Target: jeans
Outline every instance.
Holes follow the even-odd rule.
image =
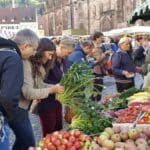
[[[20,108],[17,113],[14,119],[10,121],[9,120],[9,125],[10,127],[13,131],[16,137],[16,140],[13,147],[13,150],[29,150],[27,149],[31,146],[35,147],[35,142],[33,133],[31,124],[29,119],[28,112],[27,110],[24,110]]]
[[[7,124],[5,122],[4,127],[4,135],[3,139],[0,139],[0,150],[9,150],[10,149],[9,146],[10,146],[9,139],[9,132],[10,134],[9,130],[10,130]]]

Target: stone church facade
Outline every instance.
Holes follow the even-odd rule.
[[[129,26],[128,22],[127,21],[129,17],[135,8],[140,4],[146,0],[46,0],[45,10],[43,15],[44,23],[43,25],[45,30],[46,35],[60,35],[62,34],[64,30],[73,29],[80,29],[86,31],[86,34],[90,34],[97,30],[102,31],[107,31],[113,29],[125,27]]]

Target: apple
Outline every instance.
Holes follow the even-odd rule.
[[[114,142],[120,142],[121,140],[120,134],[114,134],[111,136],[111,140]]]
[[[121,131],[120,134],[121,139],[124,141],[126,141],[128,138],[128,132],[124,131]]]
[[[33,150],[42,150],[42,148],[40,147],[35,147],[37,148]],[[33,149],[28,149],[31,150]]]
[[[121,132],[121,128],[118,126],[113,126],[113,129],[114,133],[120,133]]]
[[[116,148],[124,148],[125,144],[124,142],[116,142],[115,145]]]
[[[52,135],[58,136],[60,133],[59,131],[55,131],[55,133],[54,131]]]
[[[109,148],[105,147],[103,147],[99,150],[109,150]]]
[[[142,144],[138,145],[136,150],[148,150],[146,146]]]
[[[63,138],[69,139],[68,138],[70,137],[70,133],[68,132],[64,132],[63,134]]]
[[[102,145],[103,141],[107,140],[109,138],[105,135],[100,135],[98,139],[98,144]]]
[[[62,144],[66,144],[68,141],[68,140],[63,138],[62,140]]]
[[[55,140],[56,142],[57,138],[58,137],[52,136],[51,136],[51,141],[53,144]]]
[[[98,137],[96,136],[92,139],[97,143],[98,143]]]
[[[48,150],[50,149],[51,150],[56,150],[56,147],[52,144],[48,144]]]
[[[67,147],[71,147],[73,144],[73,143],[69,141],[65,144]]]
[[[77,149],[81,148],[81,143],[78,141],[77,141],[73,144]]]
[[[56,146],[59,146],[61,143],[62,142],[58,139],[57,139],[52,143]]]
[[[143,131],[143,128],[141,127],[136,127],[135,129],[140,133],[144,132]]]
[[[133,139],[134,140],[138,138],[140,134],[139,133],[136,129],[131,129],[128,134],[130,139]]]
[[[82,131],[77,130],[75,130],[74,135],[77,139],[82,133],[80,132]]]
[[[147,144],[146,140],[142,138],[138,138],[135,142],[136,145],[147,145]]]
[[[136,145],[133,143],[126,143],[125,146],[125,150],[136,150]]]
[[[135,142],[131,139],[130,139],[126,140],[127,145],[129,143],[135,144],[133,143]]]
[[[70,136],[69,139],[69,141],[73,143],[74,141],[75,143],[76,139],[74,136]]]
[[[146,135],[144,133],[140,133],[139,138],[142,138],[146,140],[148,139]]]
[[[64,145],[59,145],[58,147],[57,145],[57,150],[66,150],[66,146]]]
[[[115,150],[124,150],[124,148],[115,148]]]
[[[43,147],[44,143],[43,141],[40,141],[38,145],[41,147]]]
[[[102,132],[101,135],[104,135],[108,137],[109,138],[110,138],[110,134],[105,131],[106,132]]]
[[[145,128],[144,130],[143,128],[143,132],[147,137],[149,140],[150,136],[150,128]]]
[[[111,137],[114,133],[114,130],[112,128],[108,127],[107,128],[106,127],[104,131],[107,132]]]
[[[103,147],[107,147],[109,150],[113,150],[115,146],[114,142],[110,140],[107,140],[103,141],[102,145]]]

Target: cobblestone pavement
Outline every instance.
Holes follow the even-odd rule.
[[[115,81],[113,77],[105,77],[104,80],[104,84],[105,86],[102,93],[103,97],[105,95],[113,95],[117,92],[116,89]],[[37,144],[41,138],[41,131],[40,124],[38,116],[31,114],[30,113],[30,118],[32,125],[36,141]],[[141,88],[140,87],[143,81],[142,77],[140,75],[136,75],[135,81],[135,85],[137,88]],[[15,137],[12,132],[10,136],[11,138],[11,147],[15,139]]]

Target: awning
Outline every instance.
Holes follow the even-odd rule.
[[[150,20],[150,0],[146,0],[145,2],[135,9],[131,16],[129,18],[128,22],[131,24],[136,23],[134,22],[138,19],[146,20],[144,21]]]

